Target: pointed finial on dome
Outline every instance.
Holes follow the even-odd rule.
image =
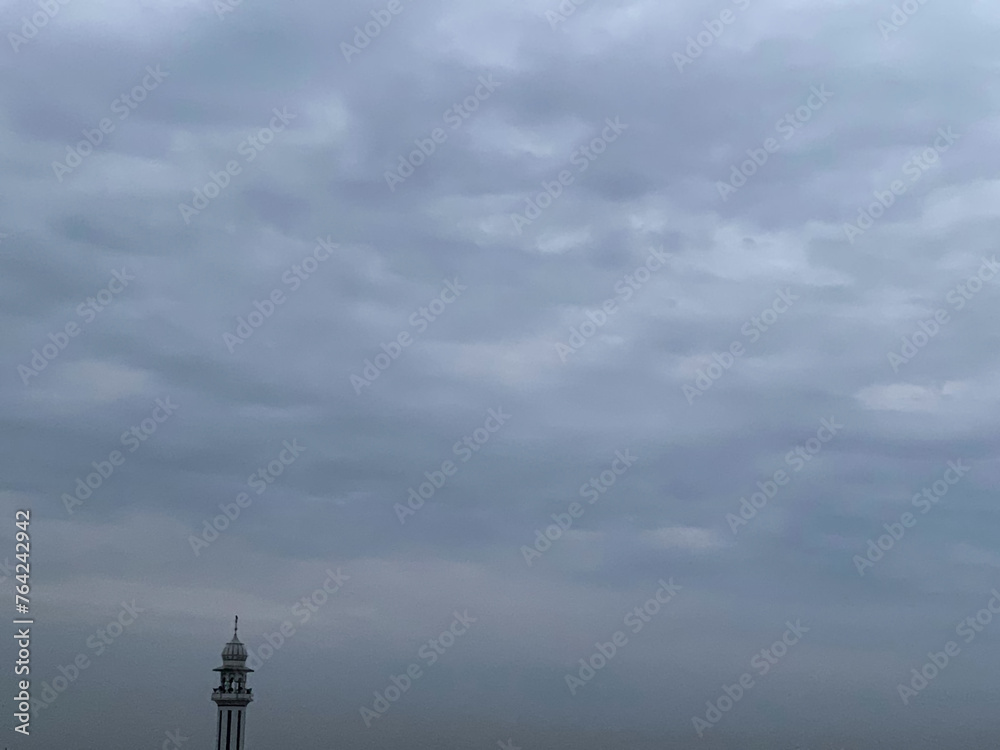
[[[234,629],[234,638],[238,637],[237,636],[238,624],[238,616],[239,615],[235,616]]]

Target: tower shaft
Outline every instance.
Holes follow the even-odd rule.
[[[247,675],[254,670],[245,667],[247,652],[245,646],[239,640],[234,626],[233,638],[222,651],[223,665],[213,670],[220,673],[220,681],[218,687],[213,690],[212,697],[218,708],[216,750],[244,750],[246,727],[246,708],[253,699],[251,689],[247,687]]]

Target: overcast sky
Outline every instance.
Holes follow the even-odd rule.
[[[707,748],[994,748],[1000,727],[1000,621],[997,491],[999,139],[995,2],[820,0],[513,0],[284,0],[52,0],[0,0],[0,273],[3,589],[13,597],[14,511],[31,509],[31,691],[37,705],[28,739],[13,732],[14,639],[4,646],[4,745],[112,750],[215,747],[214,669],[238,613],[241,638],[253,652],[247,750],[274,748]]]

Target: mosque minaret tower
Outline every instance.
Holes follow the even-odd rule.
[[[253,671],[244,665],[248,657],[246,647],[237,637],[238,616],[235,621],[233,638],[226,645],[222,653],[223,665],[213,670],[220,673],[220,685],[212,692],[212,700],[218,705],[218,722],[216,750],[244,750],[246,706],[253,700],[252,690],[246,686],[247,674]]]

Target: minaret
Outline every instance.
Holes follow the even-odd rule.
[[[246,706],[252,701],[252,689],[246,687],[247,674],[253,671],[245,666],[248,655],[245,646],[237,637],[238,615],[235,622],[233,638],[225,647],[222,653],[223,665],[213,670],[220,673],[220,685],[212,692],[212,699],[218,706],[219,711],[216,750],[244,750]]]

